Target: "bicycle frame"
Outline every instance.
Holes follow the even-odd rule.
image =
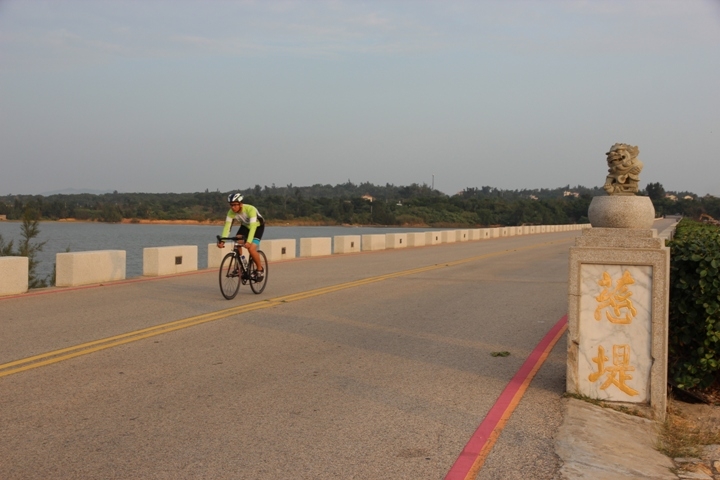
[[[257,269],[252,259],[248,259],[242,252],[241,238],[231,237],[224,237],[216,236],[218,242],[233,242],[234,244],[231,252],[225,255],[221,263],[219,275],[219,279],[221,292],[226,299],[231,299],[235,297],[241,284],[245,285],[249,283],[252,290],[255,294],[263,293],[267,280],[267,259],[263,251],[258,250],[258,255],[260,256],[264,271],[264,275],[255,275]]]

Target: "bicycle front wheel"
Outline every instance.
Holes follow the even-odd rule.
[[[223,258],[219,272],[219,282],[222,295],[229,300],[234,298],[237,294],[241,283],[240,272],[240,267],[238,257],[233,253],[229,253]]]
[[[258,250],[258,255],[262,264],[263,270],[262,275],[263,275],[261,280],[257,280],[257,267],[253,261],[251,261],[249,266],[250,278],[250,286],[252,290],[255,294],[259,294],[263,292],[267,283],[268,275],[268,264],[266,256],[262,251]]]

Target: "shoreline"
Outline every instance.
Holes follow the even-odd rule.
[[[133,224],[156,225],[186,225],[209,226],[224,226],[224,220],[209,220],[201,221],[186,219],[188,220],[164,220],[134,219],[124,218],[119,222],[105,222],[90,220],[81,220],[73,218],[64,218],[56,220],[42,219],[38,223],[79,223],[102,224]],[[406,225],[387,225],[365,224],[341,224],[308,220],[285,220],[287,221],[267,222],[266,227],[337,227],[360,228],[453,228],[451,227],[434,227],[422,224]],[[22,220],[2,220],[0,223],[22,223]],[[464,226],[464,228],[478,228],[476,227]]]
[[[115,223],[120,224],[134,224],[157,225],[188,225],[211,226],[220,226],[224,225],[224,220],[207,220],[201,221],[188,219],[182,220],[136,219],[123,218],[120,222],[105,222],[89,220],[80,220],[72,218],[65,218],[56,220],[40,220],[41,223],[46,222],[69,223],[84,223],[111,224]],[[267,224],[269,226],[357,226],[355,225],[340,225],[322,222],[304,221],[287,221],[280,223]],[[9,220],[9,222],[20,222],[20,220]]]
[[[266,224],[267,227],[337,227],[360,228],[403,228],[456,229],[491,228],[501,226],[497,225],[481,226],[483,225],[449,224],[431,225],[423,224],[382,225],[374,224],[341,224],[318,221],[297,219],[299,220],[269,221]],[[118,222],[105,222],[94,220],[81,220],[73,218],[65,218],[57,220],[43,219],[39,220],[40,223],[78,223],[109,224],[134,224],[157,225],[182,225],[205,226],[220,226],[224,225],[224,220],[206,220],[202,221],[187,219],[181,220],[138,219],[124,218]],[[14,219],[12,220],[0,220],[0,223],[22,223],[22,220]]]

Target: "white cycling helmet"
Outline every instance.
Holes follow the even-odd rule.
[[[227,199],[228,203],[236,203],[242,202],[243,198],[244,198],[242,194],[239,192],[235,192],[229,194]]]

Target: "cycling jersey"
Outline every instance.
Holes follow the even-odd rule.
[[[246,226],[248,230],[247,238],[244,240],[249,243],[253,241],[257,227],[264,223],[264,220],[258,211],[254,206],[244,203],[241,209],[237,214],[231,208],[227,214],[223,231],[221,237],[228,237],[233,220],[237,220],[241,226]]]

